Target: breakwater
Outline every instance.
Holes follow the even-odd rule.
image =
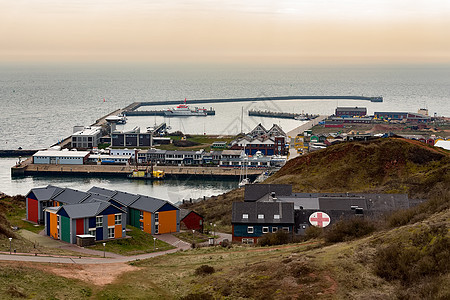
[[[318,115],[305,114],[295,113],[277,112],[267,111],[253,110],[249,110],[248,113],[249,116],[255,116],[264,117],[277,118],[290,119],[294,119],[297,117],[301,118],[303,120],[309,120],[318,117]]]
[[[218,103],[243,102],[277,101],[294,100],[361,100],[375,102],[383,102],[383,97],[351,96],[276,96],[274,97],[263,97],[241,98],[201,99],[196,99],[188,100],[188,104],[195,104]],[[177,100],[165,100],[167,101],[144,102],[135,102],[131,104],[127,107],[127,111],[135,110],[142,106],[174,105],[180,104],[183,101]]]
[[[17,149],[19,150],[0,150],[0,157],[17,157],[21,156],[22,157],[31,156],[39,150],[21,150]]]

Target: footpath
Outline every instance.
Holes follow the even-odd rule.
[[[143,254],[130,256],[125,256],[113,253],[100,251],[89,249],[72,244],[64,243],[60,241],[54,240],[42,235],[33,233],[29,231],[22,230],[20,234],[25,238],[31,241],[35,241],[41,245],[52,248],[58,248],[89,255],[94,255],[99,257],[86,257],[42,254],[26,253],[21,253],[9,254],[9,252],[0,252],[0,261],[16,261],[54,263],[79,264],[100,264],[123,263],[137,260],[146,259],[190,249],[191,245],[188,243],[177,238],[171,234],[163,234],[158,236],[159,239],[177,248],[164,251]],[[222,233],[216,233],[219,237],[215,243],[219,243],[225,239],[231,240],[231,235]],[[105,253],[106,258],[102,258]]]

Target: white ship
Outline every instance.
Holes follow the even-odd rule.
[[[202,108],[195,107],[194,109],[190,109],[188,105],[186,105],[186,100],[185,98],[184,104],[179,105],[175,108],[164,111],[164,115],[169,117],[172,116],[207,116],[207,112],[206,109]]]

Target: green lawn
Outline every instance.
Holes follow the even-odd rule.
[[[200,144],[195,146],[189,147],[177,147],[173,144],[163,145],[158,146],[159,149],[166,150],[197,150],[204,149],[208,153],[211,149],[212,142],[221,141],[229,143],[237,137],[233,136],[228,136],[220,137],[204,135],[187,135],[189,136],[186,140],[198,143]],[[179,140],[182,138],[179,136],[167,136],[174,140]],[[222,148],[217,150],[223,150]]]
[[[128,256],[167,250],[175,248],[175,247],[157,239],[156,240],[156,250],[154,243],[153,236],[137,228],[130,226],[126,227],[132,231],[127,231],[127,236],[130,236],[132,238],[127,238],[108,241],[105,242],[107,246],[103,247],[103,242],[96,243],[96,245],[88,247],[92,249],[101,251],[105,250],[105,251]]]
[[[183,232],[175,233],[173,235],[180,239],[189,243],[192,243],[194,239],[195,244],[196,243],[200,243],[208,241],[210,237],[214,237],[213,236],[212,234],[208,235],[195,231],[194,236],[191,230]],[[218,236],[215,236],[215,238],[218,238]]]

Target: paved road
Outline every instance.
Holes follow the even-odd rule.
[[[6,252],[0,253],[0,260],[7,261],[43,262],[50,263],[86,264],[98,264],[121,263],[150,258],[176,252],[180,250],[185,250],[190,249],[190,244],[181,240],[170,234],[166,234],[158,235],[158,239],[175,246],[177,248],[164,251],[131,256],[124,256],[113,253],[106,252],[107,258],[103,258],[103,252],[85,248],[55,240],[52,240],[47,237],[43,237],[37,234],[27,231],[24,235],[32,240],[42,240],[42,238],[47,239],[48,244],[51,247],[57,248],[56,247],[69,250],[86,254],[91,254],[101,256],[99,257],[79,257],[56,255],[47,255],[41,254],[37,255],[30,253],[19,253],[10,255],[10,254]]]

